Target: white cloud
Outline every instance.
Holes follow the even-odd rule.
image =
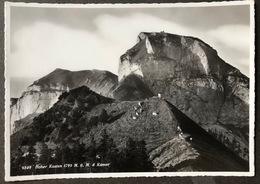
[[[48,23],[40,22],[28,27],[25,27],[15,33],[14,38],[16,46],[16,52],[11,54],[10,63],[10,68],[14,68],[11,74],[13,76],[39,75],[43,76],[55,68],[63,68],[73,70],[78,70],[91,69],[95,68],[100,69],[113,68],[106,66],[106,62],[103,62],[107,59],[106,52],[107,48],[104,44],[101,38],[96,35],[86,31],[80,31],[59,26]]]
[[[248,26],[240,25],[224,25],[226,26],[222,26],[217,29],[209,31],[209,36],[210,36],[221,42],[232,48],[233,47],[234,47],[239,50],[243,51],[247,51],[249,47],[249,36],[250,31]]]
[[[93,20],[97,27],[95,32],[74,29],[67,26],[65,27],[46,22],[38,22],[22,28],[16,31],[14,38],[15,50],[8,59],[8,64],[12,70],[10,72],[12,77],[26,76],[27,77],[35,77],[43,76],[50,72],[56,68],[62,68],[72,70],[99,69],[105,69],[117,73],[119,58],[125,51],[133,46],[136,42],[138,34],[143,31],[149,32],[156,31],[163,31],[171,33],[198,37],[216,49],[221,57],[228,62],[232,61],[232,65],[242,68],[240,63],[246,61],[249,48],[247,35],[249,35],[248,28],[244,26],[224,26],[206,33],[149,15],[137,13],[127,16],[119,17],[108,15],[101,15]],[[230,49],[243,51],[244,57],[239,57],[235,54],[231,54]],[[226,45],[225,50],[221,45]],[[242,66],[248,66],[248,63]]]

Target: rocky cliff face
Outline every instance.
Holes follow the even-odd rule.
[[[196,38],[175,35],[162,32],[160,33],[140,33],[138,37],[138,43],[121,56],[119,67],[119,84],[123,86],[131,86],[131,83],[127,82],[126,78],[133,75],[138,76],[139,78],[154,95],[160,94],[198,124],[206,129],[215,132],[213,133],[219,135],[219,129],[224,129],[228,132],[232,130],[235,132],[233,137],[240,145],[240,150],[248,150],[248,141],[247,136],[238,129],[245,128],[248,134],[249,114],[249,79],[238,70],[225,62],[218,56],[216,51],[204,42]],[[242,151],[239,156],[246,158],[246,153]],[[232,141],[230,137],[224,134],[225,139]],[[218,128],[213,129],[211,125],[218,125]],[[115,97],[120,96],[115,90]],[[143,92],[143,89],[138,90]]]
[[[31,85],[27,89],[22,95],[19,99],[15,100],[11,105],[10,117],[11,123],[11,132],[16,131],[23,127],[19,121],[19,128],[15,127],[15,121],[21,120],[29,115],[34,114],[38,114],[43,112],[53,106],[53,104],[57,102],[59,96],[64,92],[82,86],[87,86],[94,91],[104,96],[110,96],[111,92],[117,84],[117,76],[111,73],[106,71],[92,70],[79,71],[75,72],[60,69],[56,69],[56,70],[52,72],[44,77],[36,81]]]
[[[97,143],[101,138],[103,130],[106,130],[109,137],[113,139],[118,149],[122,149],[125,145],[128,138],[132,138],[135,140],[145,140],[147,151],[151,160],[155,166],[157,171],[239,171],[248,169],[248,164],[238,157],[180,111],[167,101],[160,98],[155,97],[142,101],[124,101],[120,102],[115,100],[103,97],[91,91],[86,87],[81,87],[61,96],[60,100],[50,109],[37,117],[32,124],[17,132],[11,136],[12,153],[15,154],[18,147],[25,147],[29,145],[36,145],[37,142],[45,142],[51,150],[64,144],[72,147],[77,142],[83,144],[85,148],[90,146],[93,138]]]
[[[11,106],[10,114],[11,128],[11,132],[13,133],[16,128],[15,127],[15,121],[20,120],[24,118],[30,114],[37,113],[41,113],[45,111],[51,107],[58,99],[58,98],[62,93],[63,91],[42,92],[32,91],[26,91],[23,95],[23,96],[18,99],[17,103]]]

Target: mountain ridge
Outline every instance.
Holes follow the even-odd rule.
[[[91,70],[71,71],[58,68],[52,72],[41,78],[33,82],[27,89],[11,106],[11,132],[18,129],[15,126],[15,122],[22,119],[27,117],[28,115],[37,113],[38,114],[43,112],[50,108],[58,99],[59,96],[64,92],[85,85],[89,87],[93,90],[105,96],[111,96],[111,91],[116,87],[117,83],[117,76],[107,71],[95,70]],[[24,126],[18,126],[21,128]]]
[[[247,163],[235,155],[209,134],[167,101],[157,97],[153,97],[143,101],[117,101],[103,97],[93,92],[84,86],[76,89],[60,97],[59,101],[50,109],[36,118],[32,124],[21,130],[13,134],[11,138],[12,144],[12,152],[15,156],[16,150],[20,146],[35,145],[37,148],[37,142],[45,142],[51,150],[61,146],[62,142],[68,145],[74,145],[76,141],[81,143],[87,147],[91,145],[91,141],[90,134],[98,143],[102,133],[105,129],[109,137],[112,137],[118,149],[122,149],[125,145],[127,139],[132,138],[136,140],[144,140],[146,144],[147,153],[157,169],[161,171],[185,169],[185,161],[191,161],[190,167],[195,171],[206,170],[216,171],[225,170],[247,170]],[[212,160],[218,160],[219,165],[209,167],[207,164],[207,159]],[[168,143],[168,149],[164,149],[163,154],[161,147]],[[178,157],[180,147],[184,156]],[[221,157],[213,153],[221,153]],[[165,154],[171,156],[166,159]],[[174,140],[174,144],[170,140]],[[183,167],[179,166],[183,163]]]

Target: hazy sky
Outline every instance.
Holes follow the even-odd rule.
[[[249,6],[244,5],[242,6],[202,7],[182,8],[117,8],[102,9],[76,8],[57,8],[11,7],[10,21],[11,53],[7,60],[11,77],[41,77],[47,74],[56,68],[62,68],[72,70],[99,69],[108,70],[116,74],[118,69],[119,57],[136,44],[137,36],[140,32],[145,32],[164,31],[170,33],[198,37],[216,49],[220,57],[227,62],[241,70],[241,72],[248,76],[249,70]]]

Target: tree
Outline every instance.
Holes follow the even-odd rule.
[[[68,92],[64,92],[58,97],[58,101],[62,101],[61,100],[66,98],[69,94]]]
[[[69,146],[67,145],[66,145],[61,148],[62,152],[62,163],[73,163],[73,157],[72,152]]]
[[[154,167],[147,154],[146,147],[145,148],[146,144],[145,141],[135,141],[131,138],[129,138],[126,144],[126,146],[125,150],[121,151],[124,156],[124,158],[121,163],[122,164],[121,167],[122,171],[129,172],[144,172],[153,171]]]
[[[95,146],[96,143],[94,142],[93,135],[91,137],[91,145],[88,149],[88,155],[93,161],[93,163],[101,162],[102,163],[110,163],[109,168],[102,168],[103,170],[108,171],[120,171],[120,161],[123,159],[119,159],[120,157],[119,151],[116,146],[116,145],[113,140],[107,133],[105,129],[104,129],[101,135],[102,135],[101,141],[100,142],[98,146]]]
[[[44,141],[41,145],[40,155],[39,157],[39,161],[38,159],[39,164],[44,165],[49,165],[51,160],[51,148],[50,150],[45,142]],[[37,171],[41,173],[39,174],[49,173],[49,169],[47,166],[46,170],[43,170],[41,169]]]
[[[97,152],[100,156],[101,157],[101,161],[103,161],[107,159],[107,157],[106,159],[108,153],[106,152],[109,151],[109,147],[108,143],[109,141],[109,137],[105,129],[104,129],[101,135],[102,137],[102,138],[98,147],[98,152]]]
[[[42,146],[39,159],[39,163],[48,165],[50,163],[51,155],[51,151],[48,147],[46,143],[42,143]]]
[[[22,165],[24,164],[25,160],[23,156],[24,154],[20,146],[17,149],[17,151],[14,157],[13,155],[11,158],[11,174],[12,176],[21,175],[22,173]]]
[[[51,158],[51,159],[50,163],[55,164],[62,164],[62,152],[60,148],[58,147],[56,147],[52,153]]]
[[[26,153],[25,160],[25,164],[28,165],[34,165],[36,162],[37,157],[35,153],[37,151],[35,149],[31,144],[28,149],[28,152]]]
[[[74,146],[71,151],[72,154],[70,155],[74,158],[74,162],[77,163],[81,163],[85,162],[84,154],[86,151],[85,144],[81,143],[78,142],[80,141],[75,141]]]
[[[137,166],[137,171],[145,172],[152,171],[153,171],[154,167],[152,163],[149,159],[149,156],[147,155],[146,144],[144,140],[142,140],[137,142],[137,148],[138,154],[137,159],[137,163],[140,163]]]
[[[128,172],[135,171],[136,171],[137,156],[136,153],[137,155],[136,142],[131,138],[130,137],[126,143],[126,147],[124,153],[125,154],[125,158],[123,162],[124,166],[125,164],[124,171]]]
[[[93,163],[95,160],[97,152],[96,143],[94,139],[92,132],[90,135],[90,140],[89,147],[88,147],[83,155],[83,158],[84,156],[86,162],[88,162]]]
[[[35,153],[36,151],[33,145],[30,145],[25,155],[25,163],[24,161],[25,166],[30,167],[31,169],[25,172],[29,174],[34,174],[34,170],[35,171],[33,166],[34,166],[37,160],[37,157]]]

